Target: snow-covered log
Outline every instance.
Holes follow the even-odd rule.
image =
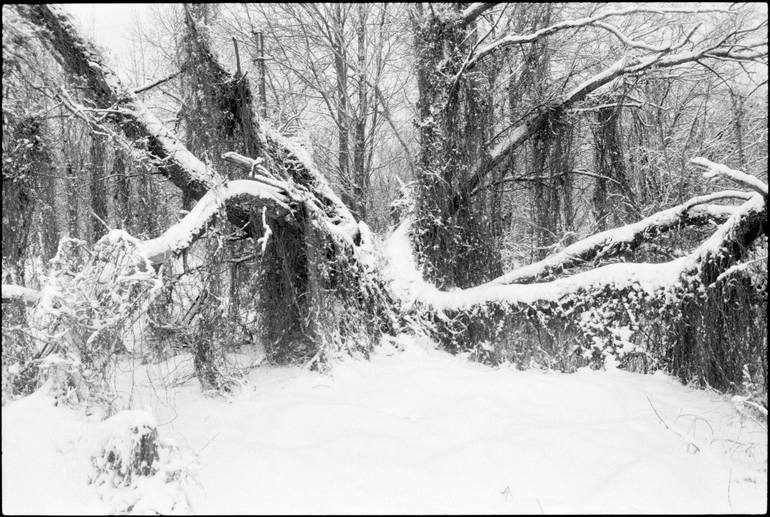
[[[428,331],[450,351],[469,351],[474,357],[493,363],[508,360],[522,366],[537,364],[568,370],[587,363],[600,364],[611,356],[628,365],[630,360],[643,369],[655,364],[666,364],[687,380],[695,377],[712,384],[727,385],[736,378],[709,366],[708,354],[721,353],[720,343],[728,339],[732,346],[754,346],[753,342],[735,342],[731,334],[756,324],[756,318],[761,318],[764,281],[743,273],[725,283],[725,272],[748,256],[757,237],[768,232],[766,198],[758,193],[727,191],[698,197],[636,223],[590,237],[556,255],[479,286],[444,292],[424,280],[417,270],[409,245],[407,220],[389,238],[387,275],[409,318]],[[599,257],[605,258],[634,247],[655,234],[683,224],[693,224],[694,219],[724,221],[709,238],[684,257],[664,263],[614,263],[546,282],[526,283]],[[732,198],[746,200],[741,206],[712,205],[714,201]]]
[[[743,272],[725,282],[722,273],[745,257],[756,237],[767,230],[767,213],[764,198],[757,194],[745,203],[707,240],[689,255],[666,263],[615,263],[549,282],[503,285],[488,285],[443,293],[422,281],[412,291],[415,320],[425,322],[424,327],[449,350],[470,352],[476,359],[495,364],[508,360],[521,367],[536,365],[569,371],[586,364],[600,365],[617,361],[623,366],[643,370],[664,366],[679,374],[683,381],[693,380],[723,389],[740,380],[740,365],[727,366],[721,359],[732,346],[744,357],[751,357],[758,338],[751,329],[762,324],[766,301],[766,281]]]
[[[650,238],[675,228],[688,225],[707,224],[711,222],[723,222],[734,212],[734,207],[708,204],[715,201],[727,199],[749,199],[751,194],[740,191],[724,191],[693,198],[682,204],[659,212],[634,223],[595,234],[571,245],[563,250],[540,261],[509,272],[489,282],[486,286],[519,283],[528,283],[579,265],[629,252],[635,249]]]
[[[698,277],[707,285],[715,280],[720,273],[743,256],[746,249],[760,233],[766,231],[766,207],[764,198],[755,194],[735,211],[731,217],[707,240],[687,256],[669,262],[652,264],[646,263],[623,263],[611,264],[549,282],[525,284],[508,282],[496,282],[457,291],[445,292],[436,290],[423,292],[423,300],[435,308],[443,310],[456,310],[490,302],[500,302],[510,304],[533,304],[541,301],[556,302],[570,294],[581,291],[585,292],[608,288],[620,291],[633,287],[652,293],[658,290],[678,286],[689,277]]]
[[[40,292],[34,289],[16,285],[3,284],[1,290],[2,293],[1,297],[3,303],[8,302],[18,302],[30,305],[36,304],[40,296]]]

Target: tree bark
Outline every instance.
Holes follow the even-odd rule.
[[[597,110],[597,127],[594,132],[596,173],[602,176],[596,180],[593,197],[594,211],[594,218],[600,231],[606,230],[610,223],[608,219],[612,216],[612,226],[624,223],[619,216],[620,211],[628,216],[639,215],[634,208],[636,204],[633,193],[628,182],[628,178],[620,140],[621,130],[619,125],[621,106],[603,106]],[[623,197],[621,205],[609,202],[608,195],[618,190],[619,195]]]
[[[89,175],[90,204],[91,214],[90,220],[91,236],[92,241],[95,242],[104,235],[107,230],[105,226],[108,219],[107,200],[104,165],[105,155],[106,151],[104,138],[98,135],[93,135],[90,148]]]

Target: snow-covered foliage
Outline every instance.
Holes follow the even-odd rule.
[[[96,425],[88,438],[88,445],[91,449],[90,457],[93,467],[89,482],[95,486],[102,500],[112,506],[119,513],[130,511],[138,514],[151,513],[178,513],[190,510],[187,493],[190,473],[195,467],[195,460],[190,452],[180,450],[173,441],[159,438],[155,418],[147,411],[123,410]]]
[[[103,385],[103,376],[115,353],[124,349],[133,342],[124,335],[146,310],[162,284],[151,264],[140,252],[141,242],[121,230],[112,230],[89,250],[84,241],[72,239],[62,239],[58,253],[51,261],[50,273],[44,279],[38,302],[29,315],[29,333],[37,340],[36,366],[51,372],[64,384],[63,394],[71,393],[65,386],[73,383],[80,401],[89,395],[89,388],[97,388]]]

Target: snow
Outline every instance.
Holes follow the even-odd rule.
[[[767,491],[767,433],[757,423],[742,416],[726,396],[687,388],[664,374],[645,375],[619,371],[582,371],[566,374],[487,367],[434,349],[430,342],[403,336],[383,343],[369,361],[349,359],[325,375],[294,367],[260,367],[252,370],[239,393],[226,399],[203,396],[196,380],[186,380],[192,359],[183,357],[119,375],[118,385],[131,390],[135,407],[153,414],[161,437],[174,439],[180,448],[197,453],[199,464],[187,495],[191,511],[198,513],[497,513],[619,512],[680,513],[765,512]],[[89,463],[83,442],[94,440],[104,425],[76,410],[53,406],[50,398],[40,392],[2,407],[3,512],[8,513],[94,513],[116,509],[99,500],[97,487],[87,485]],[[134,511],[150,511],[156,492],[149,491]],[[181,385],[165,388],[175,377]]]
[[[407,217],[401,223],[388,237],[383,244],[382,252],[386,262],[383,271],[383,277],[389,281],[390,287],[397,296],[406,303],[412,303],[419,298],[424,298],[438,292],[434,286],[425,281],[417,265],[411,244],[409,234],[412,223],[411,218]]]
[[[81,437],[90,425],[96,425],[92,421],[73,411],[53,406],[53,399],[42,390],[34,394],[4,406],[2,412],[2,509],[4,514],[105,514],[110,509],[99,500],[87,483],[90,465],[88,455],[75,453]]]
[[[703,176],[708,179],[714,179],[720,177],[728,179],[742,185],[747,186],[765,197],[768,197],[768,185],[756,177],[737,170],[732,169],[722,164],[715,163],[703,157],[695,157],[690,160],[691,163],[705,170]]]
[[[424,280],[417,266],[409,238],[411,219],[407,217],[384,242],[383,255],[386,261],[384,276],[388,279],[393,292],[407,304],[419,301],[440,310],[460,310],[489,302],[497,302],[513,304],[532,304],[539,301],[556,301],[579,290],[612,286],[617,289],[633,288],[651,295],[677,284],[684,273],[695,272],[702,262],[717,254],[729,236],[744,217],[764,211],[764,198],[758,194],[751,194],[745,203],[733,211],[729,219],[723,224],[705,241],[689,255],[664,263],[614,263],[547,282],[523,284],[497,284],[523,276],[528,276],[547,267],[553,261],[566,260],[561,254],[555,259],[547,258],[538,263],[520,268],[489,283],[469,288],[443,292]],[[579,251],[602,242],[612,243],[631,239],[630,234],[635,225],[627,226],[601,233],[578,243]],[[695,198],[684,204],[651,216],[662,224],[667,224],[677,211],[687,210],[689,206],[718,198],[742,196],[746,194],[727,191]]]
[[[330,231],[339,235],[348,242],[352,243],[354,235],[358,233],[359,229],[356,221],[345,204],[340,199],[331,187],[325,176],[316,167],[309,151],[293,139],[285,136],[273,128],[267,123],[260,123],[260,129],[265,137],[274,141],[281,147],[289,151],[313,178],[314,182],[313,188],[333,203],[335,211],[342,219],[336,226],[327,225]]]
[[[275,188],[260,182],[249,180],[234,180],[212,188],[198,201],[193,209],[178,223],[172,226],[160,236],[142,243],[141,248],[144,255],[153,261],[160,262],[174,252],[187,248],[202,231],[210,220],[224,205],[225,201],[231,198],[243,195],[248,195],[262,200],[272,205],[279,205],[288,200]]]
[[[97,434],[92,438],[92,455],[98,454],[103,450],[111,449],[118,452],[118,460],[123,460],[126,467],[130,461],[130,452],[136,446],[141,435],[139,432],[133,433],[129,431],[133,428],[143,432],[153,429],[156,425],[153,415],[147,411],[137,410],[123,410],[100,423]]]
[[[542,275],[562,265],[566,266],[586,259],[593,249],[597,255],[604,250],[623,245],[631,245],[636,237],[652,229],[663,231],[676,225],[681,221],[685,214],[696,215],[700,213],[719,215],[733,215],[735,207],[726,207],[718,205],[703,205],[712,201],[733,198],[748,200],[752,194],[739,191],[723,191],[694,198],[680,205],[656,213],[637,222],[597,233],[570,245],[560,252],[549,256],[538,262],[516,269],[489,282],[488,285],[510,284]]]
[[[678,279],[683,267],[690,263],[686,257],[664,264],[634,263],[631,268],[627,263],[611,264],[550,282],[525,284],[498,285],[491,283],[470,288],[444,292],[424,280],[416,264],[409,239],[410,220],[406,219],[386,240],[383,251],[387,264],[384,273],[394,293],[408,304],[420,301],[442,310],[458,310],[489,302],[521,303],[529,304],[542,300],[557,300],[578,289],[611,284],[621,287],[634,285],[649,293],[671,285]]]
[[[36,290],[16,285],[3,284],[0,291],[2,299],[18,299],[26,303],[30,303],[31,304],[36,303],[40,296],[40,293]]]

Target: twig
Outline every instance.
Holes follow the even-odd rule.
[[[90,210],[92,216],[96,218],[107,230],[108,232],[112,230],[106,222],[101,218],[97,215],[93,209]]]
[[[649,404],[655,414],[659,420],[664,426],[667,429],[678,436],[685,441],[688,442],[688,446],[692,446],[695,450],[695,452],[700,452],[700,448],[690,440],[677,431],[671,428],[664,420],[661,416],[656,409],[648,396],[646,396]]]
[[[165,77],[160,79],[134,90],[133,94],[138,94],[144,92],[162,84],[176,77],[181,73],[182,73],[183,69],[181,69]]]

